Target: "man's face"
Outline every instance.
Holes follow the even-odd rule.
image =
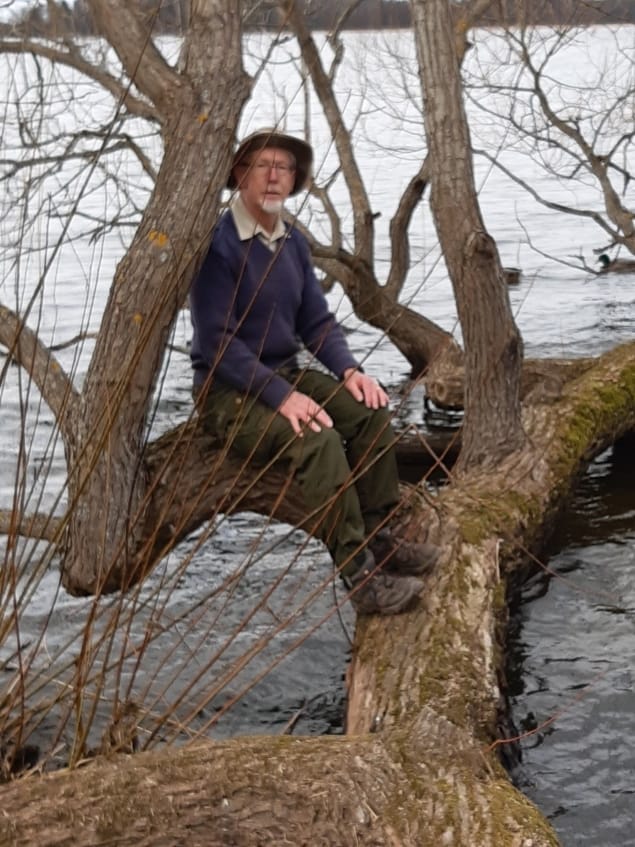
[[[236,167],[236,177],[243,201],[248,210],[256,216],[258,212],[264,212],[268,215],[276,215],[280,213],[285,202],[293,188],[295,180],[295,160],[291,153],[281,148],[269,147],[253,153]]]

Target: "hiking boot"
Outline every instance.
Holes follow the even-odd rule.
[[[357,613],[367,615],[373,614],[388,615],[398,614],[410,607],[423,588],[423,583],[414,577],[390,575],[377,568],[372,552],[367,549],[362,566],[353,574],[344,578],[344,583],[351,593],[350,600]]]
[[[376,561],[385,572],[401,576],[421,576],[430,572],[438,560],[441,552],[439,546],[425,542],[419,542],[397,537],[388,529],[380,529],[369,542],[369,547],[372,551]]]

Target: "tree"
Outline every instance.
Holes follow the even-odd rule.
[[[486,230],[480,214],[471,164],[469,131],[463,103],[461,80],[454,46],[449,31],[451,26],[447,3],[413,4],[423,89],[426,132],[433,171],[431,205],[444,256],[453,285],[466,348],[465,403],[466,411],[460,467],[496,465],[508,454],[521,449],[525,440],[520,417],[520,375],[522,356],[522,341],[512,315],[502,267],[494,241]],[[449,32],[445,44],[452,48],[450,56],[438,47],[438,32]]]
[[[497,59],[474,68],[466,82],[466,92],[473,92],[472,103],[483,111],[484,124],[479,131],[487,133],[487,146],[479,145],[476,152],[485,158],[545,207],[596,223],[602,241],[595,251],[596,255],[615,246],[635,255],[634,212],[628,201],[632,175],[633,136],[630,106],[635,88],[632,45],[624,37],[625,29],[605,29],[607,65],[595,67],[589,62],[584,79],[573,79],[558,63],[562,47],[578,43],[579,52],[585,51],[585,30],[564,26],[541,32],[524,24],[518,28],[501,30],[498,41],[505,45],[510,61],[502,63]],[[528,156],[560,186],[559,198],[543,196],[531,185],[519,178],[509,166],[502,148]],[[595,186],[597,201],[592,208],[581,207],[576,201],[573,184],[582,182]],[[596,262],[583,255],[568,255],[565,261],[587,270],[599,270]],[[493,137],[490,131],[493,125],[504,127],[505,137]]]
[[[70,506],[62,522],[54,526],[55,542],[65,549],[65,583],[70,590],[95,593],[130,583],[148,494],[142,466],[146,417],[159,366],[178,307],[183,303],[202,252],[208,242],[219,207],[219,196],[229,164],[235,128],[248,87],[241,65],[239,4],[207,1],[192,4],[190,25],[178,68],[169,65],[149,38],[143,17],[125,4],[88,3],[96,25],[113,47],[137,93],[131,101],[130,91],[118,80],[94,67],[71,45],[62,50],[16,40],[4,45],[5,51],[30,49],[34,55],[67,64],[98,80],[121,97],[121,105],[152,116],[161,126],[164,152],[154,189],[130,248],[118,268],[83,388],[78,392],[60,366],[23,322],[29,316],[4,313],[2,340],[14,358],[29,369],[43,397],[55,413],[64,441],[69,471],[68,496]],[[209,88],[210,73],[216,77],[213,96]],[[193,190],[180,190],[182,184],[191,185]]]
[[[504,621],[505,568],[538,545],[571,480],[593,453],[635,426],[633,391],[635,352],[631,346],[567,368],[577,379],[549,400],[520,403],[521,342],[510,312],[496,247],[482,226],[469,165],[469,141],[459,82],[459,58],[475,4],[452,24],[447,0],[413,0],[412,7],[426,102],[429,157],[406,190],[391,231],[396,274],[380,287],[373,271],[373,217],[343,118],[328,82],[338,63],[325,73],[313,40],[293,3],[281,3],[324,109],[354,203],[353,250],[336,238],[333,248],[315,245],[316,259],[345,285],[359,313],[382,325],[387,313],[425,332],[429,325],[398,305],[399,279],[407,263],[407,222],[432,173],[432,204],[463,324],[466,349],[466,414],[459,474],[431,506],[421,491],[412,493],[409,525],[443,539],[443,560],[422,607],[398,619],[359,621],[349,679],[348,736],[342,739],[289,740],[245,739],[99,764],[100,779],[87,783],[81,770],[2,790],[11,818],[0,821],[8,840],[56,844],[80,818],[86,844],[117,838],[140,844],[161,838],[192,843],[319,843],[555,845],[552,829],[510,784],[497,757],[504,693],[499,676],[501,626]],[[93,0],[90,8],[140,93],[119,88],[129,102],[156,114],[162,126],[165,151],[149,205],[114,281],[88,374],[81,389],[76,389],[19,314],[3,309],[2,338],[14,359],[29,371],[59,420],[67,445],[70,491],[68,516],[53,525],[58,540],[67,532],[66,581],[75,590],[97,591],[125,587],[142,577],[158,556],[217,509],[254,507],[299,524],[306,518],[291,480],[238,467],[187,423],[150,445],[144,443],[147,409],[167,332],[208,241],[229,160],[233,131],[246,87],[239,60],[236,4],[209,0],[192,4],[191,26],[178,68],[169,66],[153,46],[140,50],[148,34],[131,11]],[[414,329],[410,336],[423,364],[454,344],[442,330],[418,340]],[[11,538],[34,527],[15,508],[5,524]],[[466,223],[457,230],[444,197],[454,191]],[[73,794],[73,802],[61,807],[49,799],[62,782]],[[210,61],[215,60],[218,102],[206,99]],[[478,392],[491,373],[489,404]],[[397,344],[407,336],[388,319]],[[486,316],[488,310],[499,318],[492,328]],[[210,183],[200,179],[202,162]]]

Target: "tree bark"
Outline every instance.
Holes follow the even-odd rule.
[[[424,100],[424,115],[432,173],[431,206],[444,256],[454,291],[465,344],[465,420],[459,468],[466,469],[472,465],[495,466],[499,459],[521,447],[525,437],[520,422],[520,379],[522,355],[522,340],[514,321],[496,245],[486,231],[479,209],[473,174],[469,130],[464,107],[454,28],[447,0],[412,0],[413,18]]]
[[[566,387],[554,403],[527,405],[522,420],[529,440],[493,472],[467,471],[460,482],[440,493],[434,507],[433,534],[443,539],[444,553],[438,570],[429,578],[420,607],[400,617],[359,619],[350,669],[347,736],[305,739],[249,738],[98,760],[87,767],[10,784],[1,789],[0,843],[14,845],[108,844],[163,845],[350,845],[417,847],[426,844],[489,847],[555,847],[558,839],[538,811],[510,784],[497,756],[506,742],[497,731],[505,703],[501,677],[507,577],[530,550],[538,553],[551,522],[586,462],[622,435],[635,430],[635,343],[613,350]],[[428,521],[429,505],[423,504],[413,512],[414,521]]]
[[[332,251],[313,245],[313,254],[317,265],[326,272],[330,272],[341,281],[352,304],[357,317],[378,329],[384,331],[394,345],[410,363],[412,377],[417,378],[427,373],[434,363],[452,362],[456,365],[462,361],[462,353],[452,335],[424,316],[397,302],[395,294],[388,294],[386,286],[380,285],[371,267],[354,256],[344,255],[336,262],[330,257]]]
[[[69,502],[63,568],[63,584],[73,593],[92,593],[124,587],[130,580],[130,557],[139,544],[147,493],[141,458],[147,410],[172,323],[186,297],[192,279],[210,239],[219,208],[220,194],[230,167],[235,129],[248,88],[241,62],[241,32],[238,0],[202,0],[193,4],[181,73],[169,68],[155,50],[148,46],[142,53],[135,12],[127,4],[117,3],[121,16],[102,0],[91,0],[92,11],[138,87],[154,99],[162,119],[165,151],[154,192],[131,246],[118,267],[80,400],[74,431],[66,443],[69,474]]]
[[[551,358],[547,359],[524,359],[521,374],[520,396],[522,400],[553,400],[559,397],[565,384],[583,373],[595,363],[594,358],[563,359]],[[466,374],[461,355],[438,357],[432,364],[425,377],[426,395],[431,401],[442,409],[451,410],[459,410],[464,408],[465,400],[465,386]]]

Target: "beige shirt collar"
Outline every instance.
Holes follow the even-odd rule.
[[[276,223],[273,233],[269,233],[257,222],[246,208],[241,196],[237,191],[230,203],[230,207],[239,237],[241,241],[248,240],[257,235],[265,244],[270,244],[285,236],[286,232],[282,219],[279,217]]]

